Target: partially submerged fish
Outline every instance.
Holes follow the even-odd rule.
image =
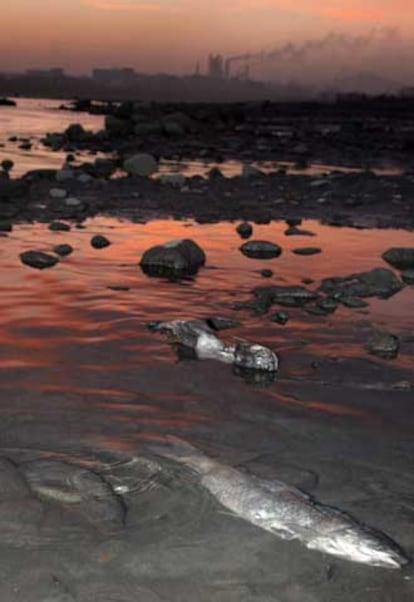
[[[196,356],[200,359],[214,359],[243,368],[250,370],[258,370],[268,372],[276,372],[278,368],[278,358],[270,349],[258,344],[252,344],[246,341],[239,341],[232,345],[226,344],[217,337],[213,329],[203,320],[173,320],[164,322],[149,322],[148,327],[152,330],[167,333],[171,340],[194,350]]]
[[[287,540],[297,539],[304,543],[309,549],[316,550],[352,561],[381,567],[398,569],[409,562],[401,548],[383,533],[370,528],[358,522],[349,515],[337,509],[322,504],[303,492],[280,481],[269,481],[248,475],[208,457],[190,444],[176,437],[168,436],[162,443],[151,445],[151,450],[155,453],[182,463],[200,475],[200,483],[224,506],[236,515],[261,528]]]
[[[32,490],[42,498],[55,500],[63,503],[77,505],[79,512],[92,523],[102,528],[120,528],[124,525],[126,509],[121,497],[117,495],[107,481],[95,472],[73,464],[56,460],[43,459],[21,464],[19,468],[27,480]]]

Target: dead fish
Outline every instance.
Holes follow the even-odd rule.
[[[68,504],[77,504],[80,513],[92,523],[102,528],[121,528],[125,523],[126,507],[121,497],[116,494],[108,482],[95,472],[73,464],[55,460],[44,459],[21,464],[20,468],[33,491],[42,497]]]
[[[309,549],[316,550],[352,561],[380,567],[398,569],[410,562],[400,547],[383,533],[365,526],[346,513],[332,507],[324,505],[305,493],[280,481],[269,481],[246,474],[210,458],[187,442],[172,436],[167,436],[162,443],[149,446],[152,452],[182,463],[199,475],[201,485],[207,489],[219,502],[237,516],[283,539],[289,540],[298,539]]]

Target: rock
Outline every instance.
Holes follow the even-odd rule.
[[[414,247],[392,247],[382,254],[382,258],[388,263],[394,267],[398,269],[403,270],[414,268]]]
[[[222,316],[212,316],[204,319],[208,326],[217,331],[236,327],[240,326],[240,322],[232,317]]]
[[[110,136],[117,137],[124,137],[130,133],[130,127],[127,121],[123,119],[120,119],[110,114],[105,116],[105,130]]]
[[[31,170],[27,172],[23,175],[23,180],[33,182],[44,180],[55,180],[57,171],[56,169],[42,168],[44,169],[39,169]]]
[[[261,276],[265,278],[269,278],[273,276],[273,271],[269,269],[262,269],[260,272]]]
[[[253,232],[253,228],[251,224],[247,222],[241,222],[236,228],[237,233],[239,234],[241,238],[245,239],[250,237],[251,236]]]
[[[161,245],[157,245],[145,251],[141,259],[140,264],[143,271],[149,275],[169,275],[194,274],[205,263],[206,259],[204,251],[192,239],[180,239],[167,242]]]
[[[181,137],[185,135],[185,129],[178,123],[177,122],[170,119],[166,119],[168,120],[163,121],[163,129],[164,133],[168,136],[175,137]]]
[[[90,243],[93,248],[97,249],[101,249],[106,247],[110,245],[112,243],[104,236],[100,235],[96,235],[91,239]]]
[[[1,161],[1,166],[3,170],[7,173],[11,171],[14,165],[14,163],[12,160],[8,159],[5,159]]]
[[[74,249],[71,245],[67,244],[61,244],[54,247],[53,246],[53,250],[57,255],[62,256],[66,256],[72,253]]]
[[[408,269],[401,272],[401,277],[404,283],[411,285],[414,284],[414,269]]]
[[[62,182],[73,179],[75,177],[75,173],[72,169],[65,167],[56,172],[55,177],[56,181],[58,182]]]
[[[219,180],[219,181],[226,178],[225,177],[221,170],[217,167],[213,167],[207,172],[207,176],[210,182],[213,182]]]
[[[337,309],[338,305],[338,301],[332,297],[326,297],[322,299],[318,299],[316,302],[316,306],[321,309],[327,314],[332,313]]]
[[[300,229],[295,226],[291,226],[283,233],[287,236],[295,235],[310,236],[314,236],[316,235],[312,232],[308,230]]]
[[[313,283],[314,281],[315,280],[309,277],[305,277],[301,279],[302,283],[308,285]]]
[[[386,333],[382,332],[378,332],[368,341],[367,345],[367,349],[369,353],[375,355],[384,359],[393,359],[397,356],[399,348],[399,342],[397,337],[393,335]]]
[[[83,205],[82,201],[81,201],[75,197],[67,197],[69,198],[65,199],[64,204],[69,207],[80,207]]]
[[[64,189],[57,188],[53,188],[49,190],[49,196],[50,196],[55,199],[64,199],[67,195],[67,191]]]
[[[253,294],[264,303],[270,305],[274,303],[285,306],[294,307],[301,307],[308,303],[317,299],[317,294],[301,286],[287,286],[273,285],[271,286],[260,286],[253,289]]]
[[[345,295],[341,295],[338,299],[340,303],[346,307],[351,308],[363,308],[368,306],[368,303],[364,301],[358,297],[347,296]]]
[[[78,123],[74,123],[69,125],[65,132],[64,132],[68,140],[72,142],[77,142],[85,140],[88,136],[88,133],[84,129],[82,125]]]
[[[0,106],[16,107],[16,102],[13,100],[5,97],[1,97],[0,100]]]
[[[13,228],[12,223],[8,221],[1,221],[0,219],[0,232],[11,232]]]
[[[163,184],[169,185],[174,187],[178,187],[180,188],[186,184],[186,178],[183,174],[179,173],[163,173],[159,176],[158,180]]]
[[[134,134],[139,137],[142,137],[154,135],[162,133],[162,126],[157,120],[152,122],[147,122],[137,123],[134,127]]]
[[[302,224],[302,220],[301,218],[291,217],[285,220],[287,225],[292,228],[299,226]]]
[[[141,153],[132,156],[125,160],[123,164],[123,168],[129,175],[140,176],[149,176],[156,172],[158,168],[157,162],[153,156],[149,154],[145,153]]]
[[[284,325],[288,322],[289,318],[289,316],[286,312],[280,311],[273,313],[269,317],[270,320],[279,324]]]
[[[55,221],[49,224],[48,228],[52,231],[70,231],[70,225],[67,224],[63,222]]]
[[[299,255],[306,256],[310,255],[314,255],[322,252],[322,250],[318,247],[302,247],[294,249],[293,249],[292,253]]]
[[[92,176],[89,174],[85,173],[81,173],[77,178],[78,181],[83,184],[86,184],[94,180],[93,176]]]
[[[23,264],[34,268],[41,269],[52,267],[58,263],[58,259],[51,255],[39,251],[35,251],[27,251],[20,254],[20,258]]]
[[[368,272],[355,273],[344,277],[336,277],[323,279],[319,290],[324,292],[339,299],[343,297],[372,297],[374,296],[386,299],[400,291],[403,286],[402,282],[398,279],[392,271],[385,268],[375,268]]]
[[[244,178],[248,178],[259,177],[264,175],[262,171],[255,167],[250,164],[244,163],[242,167],[241,176]]]
[[[240,247],[240,251],[246,256],[250,258],[261,259],[268,259],[278,257],[282,252],[281,246],[268,241],[254,240],[245,243]]]

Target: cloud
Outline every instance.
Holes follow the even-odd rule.
[[[165,7],[162,3],[156,0],[153,1],[149,0],[144,1],[138,0],[139,1],[129,0],[82,0],[82,3],[87,6],[96,9],[106,11],[112,11],[116,12],[119,11],[123,12],[134,11],[138,12],[157,11],[162,11]]]

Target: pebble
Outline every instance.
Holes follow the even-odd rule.
[[[99,249],[104,248],[110,245],[111,244],[109,240],[104,236],[100,235],[97,235],[92,238],[90,242],[92,247]]]

